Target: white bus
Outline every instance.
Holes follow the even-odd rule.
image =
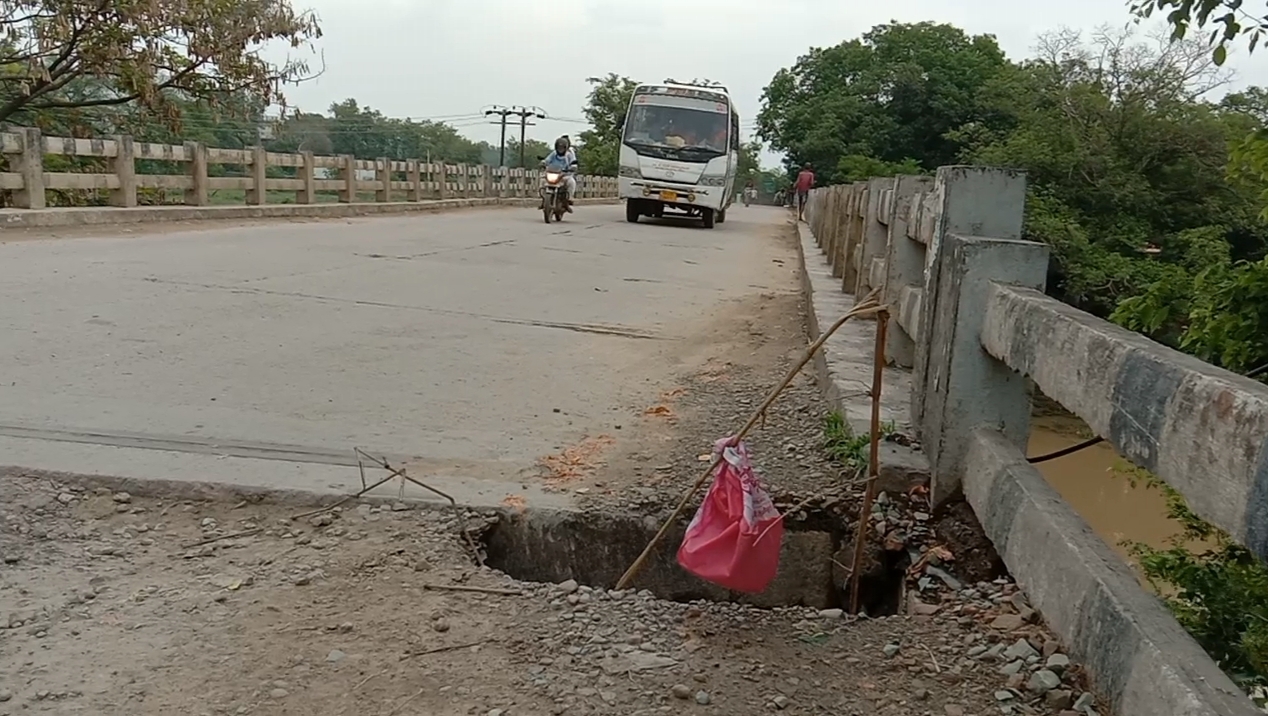
[[[619,197],[625,201],[627,222],[637,222],[640,216],[662,217],[677,212],[700,218],[706,229],[725,221],[727,209],[735,197],[735,177],[740,148],[739,119],[725,86],[683,83],[667,80],[663,84],[637,86],[624,119],[622,141],[619,152]]]

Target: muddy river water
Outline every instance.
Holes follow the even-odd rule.
[[[1164,498],[1160,492],[1139,482],[1133,485],[1130,475],[1122,469],[1128,466],[1108,444],[1101,443],[1075,453],[1042,463],[1037,466],[1048,481],[1083,518],[1095,532],[1135,568],[1123,541],[1141,542],[1154,547],[1168,547],[1168,539],[1180,532],[1179,524],[1167,516]],[[1086,439],[1089,435],[1076,419],[1066,416],[1037,416],[1033,419],[1028,455],[1035,456],[1050,453]]]

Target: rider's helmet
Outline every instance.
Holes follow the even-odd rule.
[[[568,140],[564,137],[560,137],[555,142],[555,150],[557,154],[562,155],[568,150],[569,146]]]

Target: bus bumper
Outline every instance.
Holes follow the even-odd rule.
[[[620,177],[618,195],[620,199],[645,202],[647,206],[658,205],[661,209],[689,211],[704,208],[717,211],[723,208],[722,204],[725,187],[713,186],[689,185],[657,180]]]

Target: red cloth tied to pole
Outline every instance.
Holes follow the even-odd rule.
[[[725,438],[714,443],[714,460],[721,455],[710,487],[688,528],[677,554],[678,563],[692,574],[728,589],[749,593],[763,592],[777,573],[783,530],[782,517],[752,468],[745,444],[734,442],[734,438]]]

